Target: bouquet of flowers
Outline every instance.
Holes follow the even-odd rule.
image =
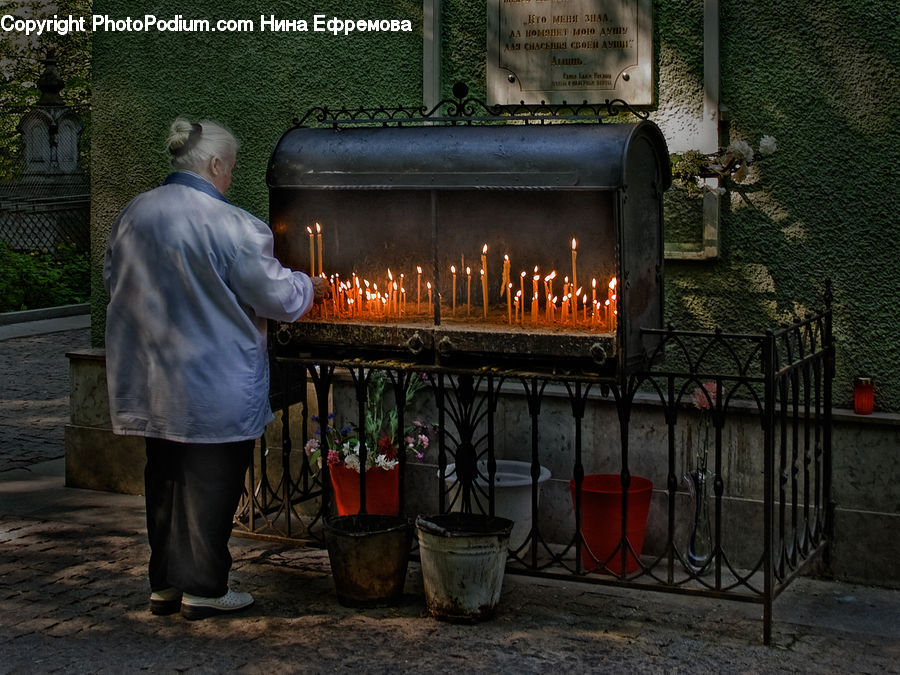
[[[329,466],[342,465],[358,473],[361,469],[361,438],[366,440],[366,471],[376,466],[388,472],[397,466],[399,451],[397,444],[398,417],[396,409],[384,410],[383,399],[388,378],[383,371],[373,371],[370,376],[367,393],[364,428],[360,429],[357,425],[347,424],[339,428],[334,425],[334,413],[329,413],[323,435],[321,425],[316,431],[316,437],[306,442],[305,449],[312,467],[321,468],[323,453]],[[403,450],[417,459],[421,459],[429,445],[431,436],[436,427],[417,419],[405,428],[402,440]],[[427,386],[426,380],[415,374],[406,386],[405,395],[407,408],[419,391]],[[320,422],[319,417],[313,416],[313,422]]]

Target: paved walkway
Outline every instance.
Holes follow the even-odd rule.
[[[279,543],[233,538],[233,586],[253,592],[258,603],[244,614],[190,623],[179,616],[157,617],[147,612],[146,548],[141,497],[64,488],[61,432],[67,401],[64,351],[87,345],[86,330],[0,340],[3,381],[0,466],[0,673],[244,672],[248,673],[353,671],[371,673],[420,672],[762,672],[900,672],[900,592],[800,578],[776,602],[773,647],[761,645],[762,623],[760,606],[597,587],[508,575],[495,619],[475,626],[447,625],[426,617],[419,566],[411,564],[403,603],[393,608],[358,610],[343,608],[335,600],[326,554]]]

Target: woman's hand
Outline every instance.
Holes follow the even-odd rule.
[[[314,302],[320,302],[329,297],[330,293],[330,287],[324,278],[318,276],[310,277],[314,288]]]

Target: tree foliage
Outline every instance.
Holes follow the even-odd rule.
[[[89,31],[67,33],[63,35],[53,32],[26,36],[23,32],[11,31],[0,33],[0,182],[14,179],[17,173],[20,136],[15,129],[22,116],[37,102],[40,93],[36,84],[44,68],[43,61],[49,52],[54,52],[58,60],[58,72],[66,84],[61,94],[64,100],[78,111],[85,126],[81,142],[82,166],[87,168],[90,130],[91,64],[91,35]],[[4,0],[1,12],[22,19],[44,19],[53,17],[84,16],[90,26],[91,0]]]

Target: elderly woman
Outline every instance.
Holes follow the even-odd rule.
[[[238,144],[232,134],[214,122],[191,123],[179,118],[171,125],[167,146],[174,170],[161,185],[132,199],[113,224],[102,273],[110,299],[107,311],[106,344],[109,399],[114,433],[146,437],[145,491],[149,544],[150,610],[157,615],[181,611],[189,620],[242,609],[254,603],[251,595],[228,589],[228,576],[232,561],[227,544],[254,443],[273,416],[268,401],[269,378],[266,339],[266,318],[293,322],[325,294],[323,281],[283,267],[273,256],[273,239],[267,224],[228,202],[223,195],[230,185]]]

